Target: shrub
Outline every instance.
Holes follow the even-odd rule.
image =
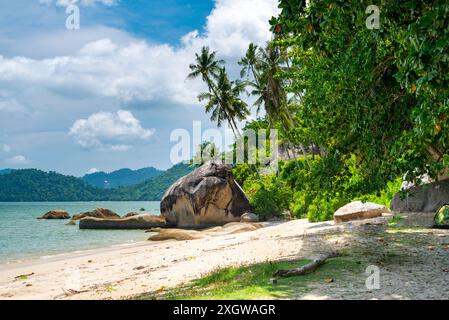
[[[255,214],[257,214],[262,220],[281,215],[288,208],[291,197],[289,190],[280,179],[273,175],[263,175],[260,180],[254,177],[246,180],[243,187],[249,198]]]

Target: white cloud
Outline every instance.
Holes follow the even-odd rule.
[[[133,144],[144,141],[148,141],[154,133],[154,129],[144,129],[130,111],[120,110],[116,113],[101,112],[93,114],[86,119],[80,119],[75,122],[70,130],[69,134],[75,138],[76,142],[84,148],[90,149],[91,148],[102,150],[123,151],[129,150]]]
[[[5,144],[0,144],[0,151],[2,151],[6,153],[10,152],[11,151],[11,147],[9,145]]]
[[[93,168],[89,169],[86,173],[87,175],[96,173],[100,172],[100,170],[96,168]]]
[[[108,38],[87,43],[83,48],[72,54],[48,59],[31,59],[22,57],[8,58],[0,56],[0,84],[16,84],[16,87],[38,87],[67,96],[75,96],[84,97],[88,95],[116,98],[123,102],[138,101],[161,101],[167,104],[196,105],[198,92],[203,90],[203,84],[199,81],[186,81],[186,76],[189,72],[188,65],[193,62],[195,53],[203,46],[210,46],[212,50],[217,50],[222,58],[234,61],[243,55],[249,43],[254,42],[262,46],[271,38],[268,22],[269,18],[278,12],[276,0],[217,0],[215,7],[207,19],[204,36],[195,30],[185,35],[181,40],[182,45],[176,48],[167,44],[154,44],[133,39],[128,43],[119,43]]]
[[[29,163],[29,161],[25,156],[21,155],[16,155],[18,156],[15,156],[6,160],[6,163],[13,165],[20,165]]]

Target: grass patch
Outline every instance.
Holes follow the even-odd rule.
[[[391,228],[396,228],[401,221],[402,220],[402,216],[400,214],[396,213],[395,213],[393,217],[389,222],[388,220],[388,226]]]
[[[207,299],[220,300],[283,299],[293,299],[305,294],[313,289],[313,284],[328,285],[325,280],[332,279],[337,282],[348,275],[354,275],[354,273],[364,273],[360,261],[350,257],[338,257],[327,260],[327,263],[314,272],[301,276],[286,278],[278,278],[276,285],[271,282],[273,272],[280,269],[290,269],[302,266],[311,261],[305,260],[286,262],[269,262],[249,266],[226,268],[215,271],[199,279],[192,281],[189,285],[168,290],[163,293],[143,295],[137,299],[197,300],[203,300]]]

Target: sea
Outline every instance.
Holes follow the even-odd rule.
[[[0,264],[10,264],[35,259],[46,259],[57,255],[93,249],[131,244],[137,242],[144,241],[149,237],[143,230],[79,230],[78,226],[69,226],[65,225],[71,220],[38,220],[37,218],[52,210],[65,210],[71,215],[100,208],[108,208],[123,216],[130,212],[144,213],[158,215],[160,214],[160,202],[24,202],[18,203],[0,202]],[[141,212],[142,207],[145,211]]]

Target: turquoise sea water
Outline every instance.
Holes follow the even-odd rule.
[[[139,212],[139,208],[145,208],[145,213],[160,215],[159,202],[67,202],[55,203],[43,202],[21,203],[0,203],[0,263],[8,263],[63,253],[123,244],[146,240],[149,236],[141,230],[79,230],[78,226],[65,226],[69,220],[40,220],[36,218],[51,210],[65,210],[71,215],[92,210],[96,208],[108,208],[122,215],[132,212]]]

